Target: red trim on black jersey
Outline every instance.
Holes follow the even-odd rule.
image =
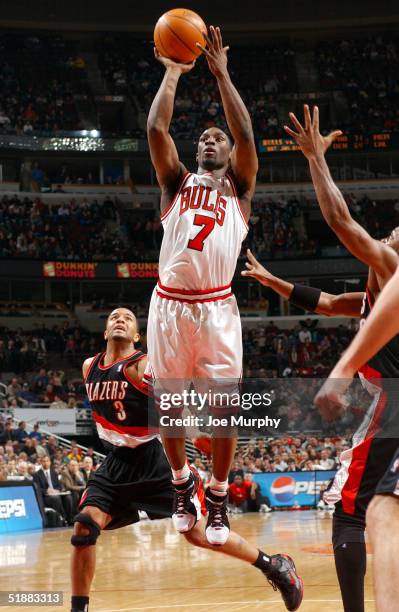
[[[358,372],[362,374],[366,380],[374,381],[372,380],[374,379],[378,379],[376,380],[382,379],[382,373],[372,367],[367,363],[360,367],[358,371]]]
[[[357,496],[359,492],[372,442],[375,438],[376,429],[378,427],[387,402],[387,394],[381,393],[373,416],[367,431],[365,440],[360,444],[353,448],[351,461],[348,470],[348,477],[342,490],[341,497],[342,505],[344,512],[351,514],[355,514]]]
[[[101,354],[102,353],[97,353],[92,359],[92,361],[91,361],[85,376],[84,376],[83,381],[85,384],[86,382],[94,364],[96,360]]]
[[[187,171],[183,176],[177,191],[172,201],[169,205],[166,210],[160,217],[161,222],[163,222],[169,214],[174,206],[180,194],[180,192],[191,173]]]
[[[215,288],[210,289],[198,290],[197,291],[193,290],[187,290],[167,287],[161,284],[161,283],[158,279],[158,286],[164,291],[171,293],[176,293],[184,295],[202,295],[219,292],[231,288],[231,283],[227,285]]]
[[[105,356],[105,351],[101,356],[100,360],[98,361],[98,365],[99,369],[104,370],[106,370],[110,368],[117,363],[133,357],[142,351],[136,350],[131,354],[123,357],[114,361],[106,366],[105,365],[101,365],[101,361]]]
[[[223,300],[233,295],[233,293],[231,292],[227,294],[221,296],[205,299],[194,300],[184,299],[176,297],[167,296],[158,291],[157,290],[157,295],[162,298],[164,299],[181,302],[186,303],[192,303],[190,304],[200,303],[211,302]]]
[[[116,425],[115,423],[112,423],[102,416],[93,410],[92,415],[93,413],[94,420],[105,428],[122,434],[126,434],[141,437],[149,435],[158,434],[160,430],[157,428],[151,428],[142,426],[136,427],[120,425]]]

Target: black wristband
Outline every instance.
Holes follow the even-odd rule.
[[[320,297],[321,293],[321,289],[311,287],[299,284],[294,284],[293,289],[289,298],[289,302],[293,304],[298,307],[302,308],[307,311],[314,312],[318,304]]]

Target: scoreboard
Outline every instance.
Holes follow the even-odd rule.
[[[390,150],[399,149],[399,132],[382,132],[368,135],[362,134],[357,134],[349,133],[339,136],[331,146],[329,150],[355,152],[355,151]],[[291,152],[300,151],[299,147],[291,138],[277,138],[275,139],[263,139],[259,141],[259,152],[268,153]]]

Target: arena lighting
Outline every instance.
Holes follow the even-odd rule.
[[[100,133],[98,130],[94,129],[90,131],[90,136],[93,137],[97,137],[101,134]]]

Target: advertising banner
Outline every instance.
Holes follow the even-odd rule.
[[[41,430],[60,435],[67,434],[76,434],[76,417],[75,410],[71,409],[22,408],[18,408],[13,411],[14,418],[17,422],[22,421],[26,421],[32,428],[35,423],[39,423]]]
[[[133,278],[137,279],[154,278],[158,278],[158,272],[159,264],[154,262],[129,262],[124,263],[117,263],[117,278]]]
[[[321,491],[325,489],[330,481],[335,475],[337,471],[321,471],[291,472],[257,473],[253,475],[253,478],[260,486],[262,494],[268,497],[272,507],[291,507],[314,506],[319,502]]]
[[[0,483],[0,533],[14,533],[20,531],[43,529],[43,522],[32,483],[18,483],[10,481],[10,483]]]
[[[89,279],[93,279],[97,277],[96,273],[98,264],[95,262],[91,263],[87,262],[60,262],[62,261],[50,262],[43,262],[43,276],[48,278]]]

